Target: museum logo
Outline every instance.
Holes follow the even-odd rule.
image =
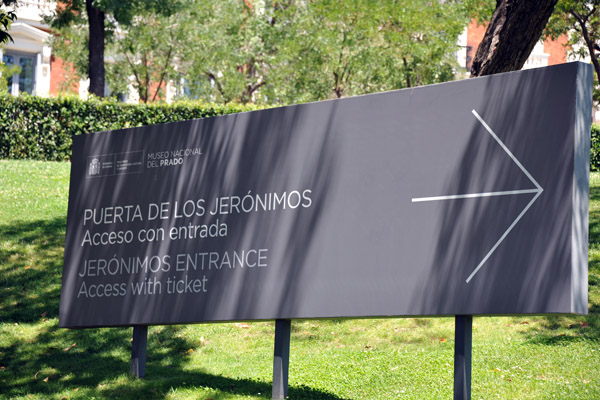
[[[156,168],[177,166],[183,164],[185,159],[189,157],[199,156],[203,154],[199,147],[194,147],[192,148],[184,148],[172,150],[167,150],[151,152],[147,153],[146,168]]]

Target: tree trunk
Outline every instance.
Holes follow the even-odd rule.
[[[483,39],[478,48],[472,64],[471,76],[481,76],[521,69],[535,45],[539,40],[551,14],[558,0],[497,0],[497,5]]]
[[[105,41],[105,28],[104,23],[105,15],[103,11],[93,5],[93,0],[86,0],[86,9],[88,17],[89,27],[89,43],[88,47],[89,53],[88,62],[89,60],[89,67],[88,72],[90,81],[89,92],[99,97],[104,97],[105,81],[104,53]]]

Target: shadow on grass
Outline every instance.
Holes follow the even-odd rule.
[[[583,340],[600,342],[600,305],[598,301],[600,294],[600,257],[590,257],[588,268],[589,274],[588,278],[589,292],[589,307],[587,316],[551,316],[545,317],[543,323],[527,332],[528,342],[533,344],[548,345],[564,345]],[[591,207],[589,217],[589,249],[600,249],[600,211],[595,211]],[[590,203],[600,203],[600,187],[590,187]]]
[[[210,398],[214,400],[225,398],[235,394],[271,398],[271,382],[226,377],[191,369],[186,351],[199,345],[181,335],[179,326],[166,326],[149,330],[146,378],[141,381],[128,376],[132,328],[112,328],[77,330],[60,329],[57,325],[66,221],[64,217],[55,219],[0,225],[0,322],[5,324],[0,349],[0,396],[15,397],[32,395],[44,398],[57,396],[67,390],[72,398],[98,398],[153,399],[164,398],[171,392],[178,389],[195,391],[196,387],[211,392]],[[289,387],[289,397],[300,399],[341,399],[325,391],[303,387]]]
[[[532,328],[527,334],[528,338],[527,342],[532,344],[543,345],[557,345],[559,346],[581,341],[589,341],[600,342],[600,318],[598,315],[599,309],[597,305],[590,308],[589,315],[584,317],[554,316],[545,317],[543,323],[537,328]]]
[[[197,388],[212,392],[210,398],[215,400],[233,395],[244,395],[271,398],[271,383],[257,380],[225,377],[189,368],[186,350],[198,346],[178,333],[183,327],[167,326],[150,329],[146,378],[140,380],[128,377],[131,328],[113,328],[78,330],[69,330],[58,328],[55,322],[48,322],[34,338],[16,339],[8,346],[0,347],[3,369],[0,379],[1,392],[10,398],[29,395],[48,396],[70,391],[72,399],[90,397],[136,399],[155,399],[164,398],[172,391],[180,389],[193,391]],[[302,386],[289,388],[290,399],[319,399],[342,400],[338,397],[325,391]]]
[[[55,219],[23,222],[18,222],[11,225],[0,225],[0,306],[0,322],[8,321],[31,322],[40,320],[42,314],[48,318],[57,317],[60,294],[60,288],[62,272],[66,218],[56,218]]]

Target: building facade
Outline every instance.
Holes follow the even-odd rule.
[[[17,12],[18,20],[11,25],[10,33],[13,38],[14,42],[9,41],[0,52],[4,63],[10,65],[16,65],[21,68],[21,72],[8,78],[8,91],[15,96],[22,92],[43,96],[51,96],[52,68],[52,49],[47,43],[51,36],[50,30],[47,25],[42,22],[43,15],[52,13],[55,3],[42,0],[20,0]]]

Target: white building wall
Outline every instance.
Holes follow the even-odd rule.
[[[26,23],[22,22],[16,22],[11,25],[10,33],[13,38],[14,42],[10,42],[5,45],[3,50],[3,54],[10,54],[16,57],[27,57],[34,59],[34,83],[33,94],[41,96],[48,96],[50,89],[50,72],[51,48],[46,43],[50,36],[50,34]]]
[[[550,54],[544,52],[544,45],[543,41],[539,41],[534,47],[522,69],[527,69],[543,67],[548,66],[548,63]]]
[[[33,94],[41,96],[48,96],[50,91],[50,69],[52,50],[47,44],[52,34],[48,33],[49,28],[42,20],[44,16],[52,13],[56,6],[56,2],[43,0],[20,0],[16,9],[17,19],[11,26],[9,32],[14,40],[3,45],[2,54],[13,55],[16,57],[24,57],[32,59],[34,63],[33,80]]]

